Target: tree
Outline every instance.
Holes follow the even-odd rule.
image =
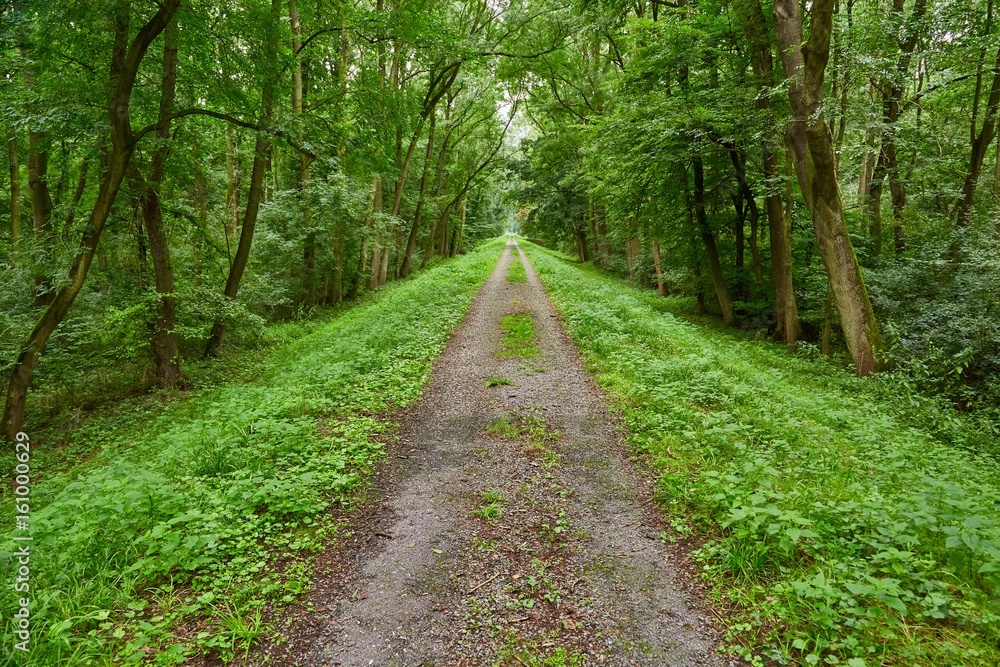
[[[2,434],[12,441],[23,423],[26,397],[33,373],[49,339],[69,310],[84,283],[103,229],[128,168],[135,144],[129,105],[139,68],[151,43],[173,19],[180,0],[165,0],[157,11],[140,29],[129,44],[124,30],[117,30],[111,59],[111,78],[114,83],[114,91],[108,106],[110,129],[110,146],[105,173],[75,260],[70,270],[68,283],[59,289],[30,334],[12,371],[2,422]],[[119,26],[126,24],[128,16],[120,15],[115,18]]]
[[[832,136],[822,113],[824,76],[830,50],[834,0],[818,0],[810,6],[810,32],[808,40],[804,42],[801,10],[796,0],[775,0],[774,11],[776,41],[789,82],[789,101],[793,116],[789,127],[788,138],[799,185],[811,215],[821,257],[825,266],[847,346],[857,373],[862,377],[878,370],[884,361],[881,336],[843,216],[843,206]]]

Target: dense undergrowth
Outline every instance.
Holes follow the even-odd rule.
[[[789,354],[781,346],[687,321],[684,301],[665,299],[557,258],[538,247],[524,245],[587,361],[621,409],[634,449],[646,457],[659,476],[658,494],[674,529],[669,539],[689,538],[699,547],[694,553],[719,605],[728,611],[728,635],[734,649],[758,662],[845,665],[1000,665],[1000,465],[971,419],[909,390],[905,379],[858,380],[832,362]]]
[[[338,528],[328,515],[331,508],[349,504],[383,451],[378,436],[393,428],[376,414],[415,401],[433,360],[495,264],[501,246],[498,240],[460,259],[441,264],[414,279],[387,287],[374,302],[348,311],[302,335],[272,349],[257,378],[200,391],[164,407],[144,406],[88,427],[93,440],[85,463],[70,464],[71,457],[43,459],[62,470],[47,469],[32,490],[31,559],[32,636],[30,652],[9,659],[25,665],[129,664],[137,661],[173,665],[200,651],[213,652],[224,660],[244,652],[266,628],[267,614],[305,589],[311,570],[311,556]],[[0,577],[12,582],[17,562],[6,551],[0,558]],[[0,589],[0,607],[15,610],[13,587]],[[4,645],[14,646],[10,617],[3,622]],[[3,455],[2,466],[13,470],[13,456]],[[88,439],[76,436],[76,447],[85,447]]]

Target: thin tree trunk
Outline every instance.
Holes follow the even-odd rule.
[[[370,281],[370,288],[376,288],[379,286],[379,276],[383,246],[383,237],[381,229],[376,229],[373,241],[372,252],[372,261]],[[383,212],[383,185],[381,176],[377,176],[375,180],[374,188],[373,207],[373,214],[375,214],[376,224],[380,225],[381,221],[377,220],[377,216]]]
[[[882,99],[881,146],[878,159],[868,190],[868,210],[871,221],[871,232],[875,242],[875,254],[880,255],[882,250],[881,196],[883,179],[888,176],[894,220],[893,235],[896,254],[902,253],[905,246],[905,229],[903,217],[905,208],[906,194],[905,186],[900,176],[896,148],[896,129],[901,113],[901,100],[905,90],[904,85],[909,76],[910,64],[920,33],[920,26],[926,10],[926,0],[915,0],[909,20],[904,19],[904,0],[893,0],[892,15],[899,24],[899,55],[896,62],[895,75],[891,81],[883,82]]]
[[[260,130],[255,141],[254,157],[250,183],[237,251],[231,266],[224,291],[226,299],[235,300],[248,261],[256,222],[262,195],[266,159],[270,149],[270,135]],[[277,56],[278,44],[278,25],[280,18],[281,0],[272,0],[271,21],[265,56],[265,62],[273,62]],[[271,123],[275,83],[269,73],[263,82],[262,99],[262,108],[258,126],[263,129]],[[215,320],[206,348],[205,356],[215,356],[220,351],[224,341],[226,330],[226,322],[220,317]]]
[[[28,171],[28,180],[33,228],[37,238],[44,239],[51,230],[51,212],[52,204],[48,188],[47,174],[48,168],[48,152],[39,148],[44,139],[44,135],[39,132],[30,132],[29,136]]]
[[[775,294],[776,334],[794,352],[800,328],[793,281],[790,230],[791,212],[791,199],[785,211],[783,205],[781,192],[774,186],[783,176],[777,151],[778,142],[772,130],[765,135],[762,144],[762,165],[767,187],[765,206],[768,222],[771,257],[771,278]],[[773,86],[773,66],[772,49],[760,0],[741,0],[741,9],[745,18],[745,30],[751,46],[751,62],[758,85],[758,108],[764,112],[768,128],[773,126],[773,115],[770,91]]]
[[[80,169],[77,185],[71,200],[63,230],[63,238],[67,240],[74,221],[77,207],[82,198],[86,188],[90,158],[88,154],[83,160]]]
[[[799,0],[776,0],[774,6],[775,32],[786,75],[790,81],[789,98],[793,115],[789,135],[797,178],[812,217],[820,253],[827,271],[848,349],[859,376],[866,376],[881,368],[883,352],[882,340],[843,216],[842,196],[836,174],[836,159],[830,134],[822,113],[824,72],[828,58],[834,0],[816,0],[810,5],[811,31],[808,42],[804,42]]]
[[[824,355],[831,355],[832,322],[833,318],[833,306],[834,302],[832,289],[828,288],[825,300],[824,317],[824,324],[821,341],[821,353]]]
[[[306,232],[303,253],[303,262],[305,273],[306,297],[305,306],[310,309],[315,306],[317,296],[316,265],[316,233],[311,224],[311,210],[307,202],[308,195],[307,191],[310,178],[310,161],[307,155],[300,153],[299,170],[299,198],[302,209],[302,226]],[[303,64],[300,54],[302,29],[296,0],[289,0],[288,6],[292,39],[292,47],[295,60],[295,65],[292,71],[292,99],[294,115],[301,119],[304,107]]]
[[[970,159],[966,177],[963,184],[962,194],[956,206],[957,225],[960,230],[970,225],[975,192],[985,155],[996,131],[997,108],[1000,103],[1000,48],[993,69],[994,74],[981,128],[977,133],[978,112],[981,102],[982,78],[986,47],[984,43],[978,60],[972,117],[970,123]],[[992,30],[994,4],[993,0],[989,0],[987,7],[987,23],[985,32],[988,36]],[[957,258],[959,250],[957,237],[952,243],[951,256]]]
[[[16,244],[20,237],[22,232],[21,225],[21,204],[20,181],[20,172],[16,139],[13,132],[8,140],[8,158],[10,182],[11,202],[10,209],[11,239],[13,244]]]
[[[758,244],[758,223],[760,214],[754,194],[746,178],[746,160],[744,155],[733,146],[729,152],[736,173],[741,195],[746,205],[738,225],[742,236],[742,218],[749,212],[751,228],[749,243],[753,265],[753,272],[758,283],[763,282],[763,271]],[[742,212],[737,207],[737,213]]]
[[[238,158],[233,126],[226,124],[226,163],[227,185],[226,205],[230,211],[231,233],[236,234],[238,230],[239,218],[239,200],[240,180],[237,162]]]
[[[661,270],[660,247],[658,241],[653,241],[652,246],[652,251],[655,274],[656,274],[658,294],[661,296],[665,296],[665,288],[662,270]]]
[[[701,235],[702,240],[705,245],[711,273],[712,280],[722,314],[724,324],[729,327],[735,322],[735,318],[728,293],[719,257],[714,235],[709,227],[705,208],[704,193],[704,171],[701,156],[696,153],[693,158],[694,184],[694,201],[695,215]]]
[[[426,191],[429,167],[432,159],[436,120],[436,114],[432,112],[430,118],[425,158],[419,188],[419,192],[412,225],[409,234],[403,259],[399,271],[401,277],[409,276],[411,260],[420,226]]]
[[[156,133],[159,143],[152,157],[151,173],[144,190],[142,204],[144,225],[148,236],[154,271],[154,282],[158,296],[157,319],[155,333],[152,340],[157,384],[161,387],[173,387],[180,376],[179,356],[175,332],[176,300],[173,294],[174,279],[168,239],[163,228],[163,218],[159,191],[165,172],[170,132],[170,116],[173,112],[176,86],[177,52],[177,22],[171,22],[164,31],[164,50],[162,68],[161,93],[158,116],[159,127]]]
[[[387,281],[388,268],[391,251],[392,243],[390,235],[385,235],[386,244],[382,252],[378,278],[378,284],[380,287],[385,285]]]
[[[49,339],[66,315],[83,285],[98,244],[99,239],[125,175],[134,149],[134,142],[129,112],[129,104],[139,67],[150,44],[171,21],[177,9],[180,0],[163,0],[157,12],[138,32],[126,50],[127,34],[119,32],[125,39],[116,39],[112,61],[115,85],[115,90],[109,109],[111,150],[108,155],[108,164],[78,252],[70,270],[67,283],[61,287],[32,330],[13,368],[0,430],[3,436],[13,440],[22,427],[27,393],[35,369]]]
[[[733,227],[734,235],[735,257],[735,266],[740,269],[744,268],[745,260],[745,224],[746,218],[745,205],[745,201],[741,193],[732,195],[735,212],[735,218]]]
[[[447,166],[447,152],[450,135],[449,134],[443,143],[440,151],[437,166],[437,184],[435,194],[435,208],[440,205],[440,199],[447,186],[448,175]],[[439,228],[439,218],[436,214],[433,219],[426,250],[423,258],[421,262],[422,269],[433,256],[436,248],[435,240],[437,232]]]

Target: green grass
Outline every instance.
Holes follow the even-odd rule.
[[[515,356],[527,359],[536,357],[540,351],[537,345],[537,337],[533,318],[530,313],[521,312],[503,316],[500,325],[502,335],[500,347],[497,356],[502,358]]]
[[[590,367],[620,409],[635,451],[646,458],[659,477],[657,497],[673,525],[697,532],[695,556],[718,605],[733,612],[727,618],[731,648],[762,662],[764,658],[804,665],[1000,665],[1000,476],[996,458],[972,454],[969,445],[978,441],[971,421],[910,393],[892,378],[860,380],[828,361],[790,356],[782,346],[691,323],[672,301],[558,259],[534,246],[523,244]]]
[[[515,258],[510,263],[506,277],[506,282],[513,284],[523,284],[527,282],[526,272],[523,264],[519,259]]]
[[[84,463],[42,470],[43,478],[32,486],[31,610],[32,648],[20,665],[122,665],[152,660],[173,665],[196,653],[210,650],[225,660],[244,654],[266,628],[261,610],[290,602],[308,586],[313,555],[337,530],[329,510],[351,504],[383,450],[380,440],[394,428],[376,414],[415,401],[435,359],[495,264],[503,244],[498,240],[458,260],[446,262],[410,280],[390,286],[373,302],[353,309],[273,348],[254,379],[196,392],[188,399],[93,420],[75,440],[92,439]],[[0,581],[13,582],[17,565],[10,551],[0,552]],[[13,586],[0,587],[0,609],[15,609]],[[14,643],[10,614],[5,611],[2,640],[7,651]],[[175,630],[198,623],[200,632],[180,637]],[[4,470],[13,470],[13,454],[7,451],[0,460]],[[11,512],[0,517],[5,532],[10,530]],[[60,459],[37,457],[50,465]]]
[[[504,386],[509,386],[513,385],[513,381],[508,378],[499,376],[490,376],[486,381],[486,388],[492,388]]]
[[[473,514],[487,520],[492,521],[498,519],[502,513],[502,506],[506,499],[501,490],[493,488],[482,493],[478,508],[473,510]]]

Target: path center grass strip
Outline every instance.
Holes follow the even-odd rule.
[[[762,665],[764,656],[783,664],[868,666],[877,665],[1000,665],[1000,496],[994,459],[979,460],[924,429],[942,417],[929,411],[923,415],[878,393],[876,381],[861,381],[829,363],[790,356],[783,347],[697,326],[670,312],[673,302],[555,258],[537,246],[523,244],[591,369],[622,411],[634,450],[646,456],[659,477],[658,496],[673,527],[671,540],[695,534],[705,540],[694,553],[720,607],[727,611],[731,647]]]
[[[150,422],[138,422],[130,429],[128,447],[119,443],[78,480],[55,475],[45,481],[51,503],[32,508],[30,650],[19,663],[36,666],[139,663],[177,664],[196,651],[215,651],[224,661],[247,650],[264,628],[265,609],[291,601],[309,582],[312,555],[337,528],[328,511],[349,502],[383,452],[376,436],[394,427],[373,415],[414,401],[449,336],[496,263],[504,242],[497,240],[464,257],[441,264],[411,280],[389,286],[373,303],[353,309],[273,353],[269,370],[254,384],[234,384],[197,394]],[[0,610],[15,610],[17,559],[8,550],[0,554]],[[10,614],[5,613],[2,638],[5,652],[15,643]]]
[[[540,351],[537,345],[537,336],[533,317],[531,313],[522,311],[502,316],[500,324],[501,332],[501,343],[497,356],[501,358],[518,356],[527,359],[536,357]]]

